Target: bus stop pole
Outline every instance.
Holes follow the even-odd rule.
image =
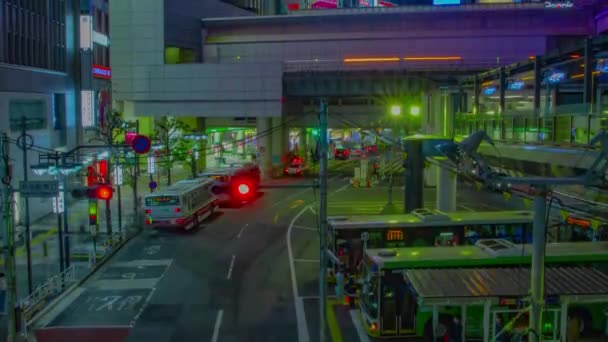
[[[546,188],[542,187],[537,189],[534,199],[533,207],[534,211],[532,244],[533,244],[531,272],[531,311],[529,328],[530,332],[528,338],[530,342],[539,341],[542,334],[541,328],[542,322],[542,311],[544,299],[544,262],[545,260],[544,249],[546,241],[546,212],[547,208],[546,199]]]
[[[319,220],[320,258],[319,287],[319,293],[320,299],[319,304],[320,316],[320,342],[325,342],[326,322],[326,255],[327,213],[327,167],[328,141],[327,136],[328,122],[327,103],[325,99],[321,99],[320,104],[320,111],[319,115],[320,127],[319,137],[320,141],[320,170],[319,174],[320,180]]]

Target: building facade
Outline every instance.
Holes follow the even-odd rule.
[[[109,57],[109,13],[107,0],[51,0],[41,1],[1,0],[0,5],[0,114],[0,130],[7,133],[11,139],[19,139],[24,127],[34,146],[26,152],[27,160],[24,167],[22,150],[15,144],[11,145],[11,155],[13,162],[13,184],[18,184],[27,172],[29,180],[44,179],[32,174],[31,166],[39,163],[40,152],[51,150],[66,151],[82,144],[84,140],[83,119],[83,106],[94,111],[98,103],[109,103],[111,69]],[[34,220],[52,212],[51,200],[33,197],[30,201],[30,219]],[[16,216],[19,222],[23,221],[23,201],[16,192]],[[82,100],[82,89],[98,90],[90,95],[91,105]],[[91,42],[90,48],[81,44]],[[96,99],[104,98],[105,102]]]

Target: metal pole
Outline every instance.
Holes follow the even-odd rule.
[[[122,240],[122,210],[121,191],[121,186],[119,185],[117,185],[118,207],[118,225],[119,235],[119,239]]]
[[[66,269],[70,267],[70,240],[69,227],[67,198],[68,194],[67,189],[67,176],[63,176],[64,182],[63,192],[64,194],[63,198],[64,216],[63,225],[63,229],[64,237],[63,235],[64,243],[63,242],[64,249],[64,261]],[[63,160],[63,164],[66,165],[65,154]],[[60,229],[62,227],[57,227]]]
[[[532,239],[533,247],[531,271],[531,305],[530,324],[529,328],[531,332],[529,335],[529,341],[534,342],[538,341],[541,334],[542,311],[544,299],[544,261],[545,257],[544,252],[546,236],[546,212],[547,208],[546,199],[546,188],[540,188],[535,196],[533,206],[534,211],[533,230],[533,235]]]
[[[319,117],[320,125],[320,171],[319,175],[320,179],[319,222],[320,242],[320,265],[319,282],[320,308],[320,342],[325,342],[326,318],[326,255],[327,213],[327,153],[328,149],[327,128],[328,123],[327,104],[325,99],[322,99],[320,105],[320,113]]]
[[[15,310],[17,302],[16,297],[16,283],[15,262],[14,229],[13,224],[14,220],[12,216],[13,212],[11,203],[12,201],[12,192],[10,184],[11,179],[10,175],[9,152],[8,140],[7,135],[3,132],[0,144],[0,152],[2,155],[3,161],[0,167],[0,179],[2,182],[2,216],[4,228],[4,243],[3,248],[7,289],[7,307],[8,325],[7,329],[9,342],[14,342],[17,336],[16,329],[16,312]]]
[[[59,209],[60,205],[58,196],[55,203],[57,210],[57,228],[58,238],[59,254],[59,258],[60,272],[63,273],[64,269],[64,252],[63,239],[62,228],[63,230],[62,215],[63,213]],[[59,168],[59,153],[56,151],[55,156],[56,167]],[[65,183],[63,187],[67,186]],[[61,188],[59,191],[63,191]],[[63,203],[60,204],[63,205]],[[67,216],[66,219],[67,221]]]
[[[24,196],[25,211],[24,214],[25,236],[26,251],[27,265],[27,276],[28,292],[30,295],[33,291],[32,266],[31,265],[31,238],[30,223],[29,202],[29,198]],[[21,129],[21,139],[23,159],[23,178],[24,182],[28,182],[28,171],[27,152],[26,129],[26,118],[22,116]]]

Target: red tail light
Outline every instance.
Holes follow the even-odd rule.
[[[178,219],[177,220],[178,225],[179,224],[183,224],[184,223],[184,219],[180,218]]]
[[[344,256],[345,253],[343,249],[341,247],[338,251],[338,256]]]
[[[287,168],[285,168],[284,171],[285,174],[289,174],[287,173],[289,172]]]
[[[174,209],[174,212],[178,213],[182,210],[178,207]]]
[[[146,219],[145,222],[148,226],[149,225],[152,223],[150,219]]]
[[[299,173],[297,174],[301,173],[301,171],[298,167],[298,169],[296,169],[296,173]]]
[[[343,152],[344,157],[345,155],[346,157],[348,153],[345,149]]]
[[[151,209],[146,209],[145,212],[147,214],[151,214]]]

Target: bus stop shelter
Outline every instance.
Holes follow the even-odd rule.
[[[438,308],[442,306],[460,306],[463,335],[465,334],[467,306],[483,306],[483,341],[491,341],[491,326],[495,326],[491,320],[492,309],[499,304],[500,298],[523,298],[528,295],[530,286],[530,269],[525,267],[506,267],[504,268],[468,268],[446,269],[411,269],[406,272],[407,277],[416,293],[418,304],[421,308],[431,309],[433,313],[433,331],[434,335],[439,321],[439,313]],[[545,273],[545,297],[559,297],[559,303],[555,310],[559,315],[559,322],[554,322],[553,329],[554,338],[558,336],[555,326],[559,326],[559,340],[565,342],[569,304],[602,303],[608,303],[608,276],[592,267],[547,267]]]

